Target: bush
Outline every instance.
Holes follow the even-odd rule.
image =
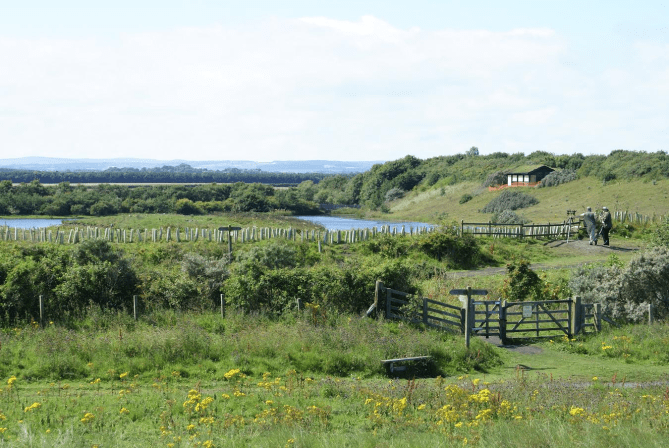
[[[507,277],[504,281],[501,292],[502,299],[516,301],[524,301],[528,299],[535,300],[541,300],[541,295],[542,282],[538,275],[531,269],[528,261],[524,260],[507,263]]]
[[[506,183],[507,181],[508,171],[498,171],[489,175],[483,183],[483,187],[498,186]]]
[[[566,170],[554,171],[550,173],[545,177],[544,177],[538,187],[552,187],[557,186],[561,184],[567,183],[578,179],[578,176],[574,170],[568,169]]]
[[[601,303],[604,312],[614,319],[629,322],[640,322],[647,318],[648,304],[652,304],[654,317],[661,319],[669,317],[669,248],[663,247],[657,247],[638,256],[631,260],[627,267],[622,268],[617,264],[580,267],[573,272],[569,284],[574,295],[580,296],[585,303]]]
[[[505,210],[500,213],[494,214],[491,220],[493,223],[500,224],[525,224],[531,221],[518,215],[514,212],[510,210]]]
[[[481,211],[484,213],[500,213],[507,210],[514,210],[529,207],[538,203],[539,201],[531,195],[515,190],[504,190],[500,195],[488,203]]]
[[[463,204],[473,199],[473,196],[470,194],[463,194],[459,201],[460,204]]]
[[[385,195],[385,202],[389,202],[403,197],[405,195],[406,191],[400,188],[394,187],[387,191]]]
[[[416,242],[417,247],[423,252],[429,256],[438,260],[447,262],[448,266],[452,268],[468,268],[476,266],[487,260],[487,255],[480,251],[477,239],[469,234],[460,236],[450,231],[438,231],[422,235]]]
[[[666,217],[659,225],[651,237],[651,242],[652,246],[661,247],[665,247],[669,248],[669,217]]]

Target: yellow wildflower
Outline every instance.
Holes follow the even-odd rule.
[[[240,373],[240,369],[232,369],[225,373],[224,376],[228,380],[232,378],[236,375]]]
[[[24,412],[29,412],[42,406],[40,402],[34,402],[33,404],[29,406],[24,409]]]

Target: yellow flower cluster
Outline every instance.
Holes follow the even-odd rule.
[[[29,406],[24,409],[24,412],[30,412],[41,407],[41,403],[39,402],[34,402],[33,404]]]
[[[230,370],[224,374],[224,377],[229,380],[233,378],[234,376],[239,374],[241,373],[240,369],[232,369]]]
[[[80,421],[85,424],[92,422],[95,418],[95,415],[89,412],[85,412],[84,416]]]

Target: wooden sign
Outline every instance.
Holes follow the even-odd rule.
[[[235,227],[230,226],[226,227],[219,227],[218,231],[235,231],[242,230],[242,228],[240,227]]]

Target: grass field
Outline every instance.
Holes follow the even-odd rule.
[[[395,323],[349,316],[331,316],[320,322],[309,312],[279,321],[257,316],[160,313],[135,322],[125,316],[93,313],[76,328],[26,326],[4,330],[0,337],[0,446],[54,447],[61,446],[131,447],[149,445],[171,447],[334,447],[479,446],[483,447],[594,446],[664,447],[669,433],[669,391],[666,366],[669,361],[669,327],[665,324],[612,329],[585,339],[547,341],[528,352],[498,348],[478,339],[467,351],[460,338]],[[394,378],[386,376],[379,359],[417,353],[432,355],[435,364],[415,377]]]
[[[567,210],[576,210],[578,214],[584,212],[587,206],[600,209],[605,205],[612,211],[625,211],[634,212],[649,216],[664,216],[669,214],[669,180],[665,179],[653,182],[637,180],[633,181],[603,183],[593,178],[585,178],[555,187],[543,188],[520,187],[519,189],[537,198],[539,203],[529,208],[517,210],[517,213],[537,223],[552,222],[561,222],[567,218]],[[502,192],[500,191],[489,191],[480,187],[479,183],[463,182],[456,185],[410,193],[390,205],[390,218],[421,220],[432,222],[442,219],[470,222],[487,222],[491,215],[477,212]],[[463,204],[458,203],[463,194],[471,194],[474,198]]]

